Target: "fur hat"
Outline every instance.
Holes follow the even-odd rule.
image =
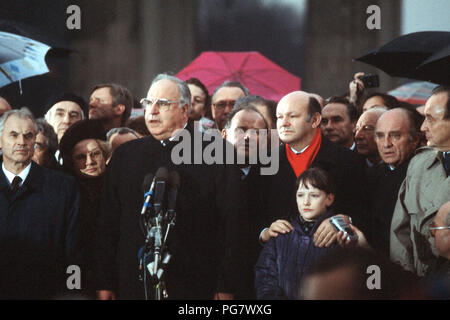
[[[87,139],[96,139],[106,141],[106,133],[101,121],[94,119],[86,119],[77,122],[68,128],[61,139],[59,146],[60,153],[64,160],[65,159],[70,158],[72,154],[73,148],[81,141]]]

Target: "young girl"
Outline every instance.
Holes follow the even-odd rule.
[[[327,174],[321,168],[310,168],[299,176],[296,183],[297,189],[296,196],[298,212],[291,220],[294,230],[286,234],[280,234],[267,242],[260,255],[255,268],[256,278],[255,283],[258,299],[298,299],[300,295],[299,289],[302,278],[320,258],[339,248],[336,243],[329,247],[319,248],[314,245],[313,234],[323,220],[333,215],[328,209],[334,201],[334,190]]]

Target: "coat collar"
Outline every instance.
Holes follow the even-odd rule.
[[[429,164],[427,165],[427,169],[429,169],[438,162],[440,162],[444,167],[444,159],[443,152],[440,152],[436,150],[434,150],[434,157],[431,158]]]
[[[28,187],[32,191],[36,190],[37,191],[42,189],[42,182],[44,173],[44,169],[33,161],[32,162],[30,172],[27,178],[24,182],[24,185]]]
[[[23,184],[13,198],[15,199],[21,195],[26,192],[31,192],[38,191],[42,190],[42,184],[44,169],[38,165],[32,160],[30,172],[27,177]],[[9,183],[5,175],[1,169],[0,172],[0,191],[3,191],[9,188]]]

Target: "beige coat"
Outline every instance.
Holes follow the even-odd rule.
[[[434,245],[434,240],[429,233],[428,228],[438,210],[445,202],[450,201],[450,177],[447,177],[443,164],[442,153],[430,148],[422,148],[410,162],[406,177],[401,186],[391,225],[390,251],[392,260],[400,265],[405,269],[413,272],[419,276],[425,276],[434,266],[437,261],[438,255]]]

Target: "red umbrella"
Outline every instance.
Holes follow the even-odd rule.
[[[429,82],[421,81],[414,81],[416,82],[411,82],[403,85],[392,90],[387,93],[393,96],[397,98],[397,99],[401,101],[405,101],[414,105],[424,105],[429,97],[431,96],[433,90],[437,85]]]
[[[183,80],[193,77],[197,78],[204,83],[210,93],[218,86],[227,80],[232,81],[238,81],[247,87],[252,95],[259,95],[266,99],[278,101],[285,95],[293,91],[300,90],[301,79],[293,75],[259,53],[257,52],[204,52],[176,75],[176,76]]]

